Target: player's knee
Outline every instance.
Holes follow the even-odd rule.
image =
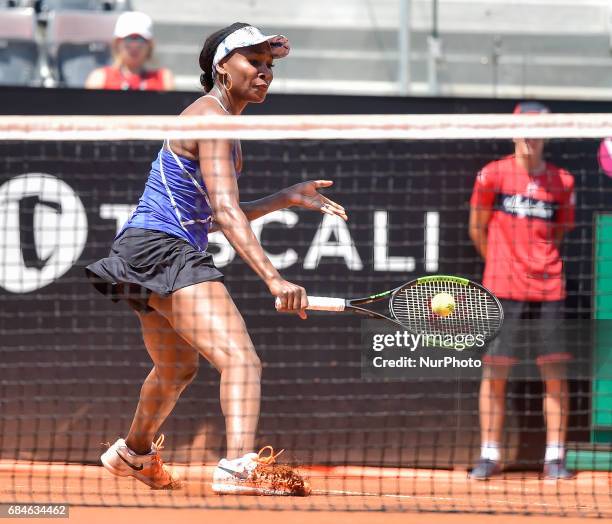
[[[542,379],[545,383],[548,389],[550,383],[550,388],[561,387],[566,378],[567,370],[567,365],[563,362],[551,362],[547,363],[539,364]]]
[[[252,369],[256,371],[260,376],[262,371],[262,365],[261,361],[256,353],[254,349],[251,348],[250,350],[246,352],[245,359],[246,364]]]
[[[196,361],[191,363],[178,363],[174,364],[169,368],[164,369],[163,371],[157,368],[157,373],[161,387],[169,393],[179,393],[188,385],[193,381],[197,374],[198,370],[198,365]]]
[[[548,379],[544,381],[546,394],[549,395],[561,395],[565,393],[567,389],[566,381],[561,379]]]
[[[481,402],[486,401],[491,401],[494,399],[504,399],[506,394],[506,386],[505,382],[501,381],[489,381],[486,385],[484,380],[480,388],[479,397]]]
[[[185,365],[181,366],[178,371],[178,382],[184,386],[186,386],[192,382],[195,378],[197,374],[198,370],[198,363],[191,363],[193,364]]]
[[[255,369],[260,377],[262,373],[262,365],[261,361],[253,349],[252,354],[252,359],[253,363],[252,364]]]
[[[486,364],[483,368],[482,380],[483,384],[485,383],[492,388],[504,388],[510,372],[510,366],[506,365]]]
[[[232,353],[231,364],[233,366],[239,366],[256,371],[260,376],[262,369],[262,365],[260,360],[253,347],[248,347]]]

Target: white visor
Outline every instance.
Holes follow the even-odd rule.
[[[118,18],[114,30],[114,38],[125,38],[133,34],[136,34],[141,36],[147,40],[151,40],[153,37],[153,24],[151,18],[143,12],[132,12],[128,11],[123,13]]]
[[[290,51],[290,45],[288,39],[282,35],[263,35],[259,29],[253,26],[246,26],[235,31],[226,37],[218,46],[215,53],[212,65],[212,74],[213,80],[216,76],[216,65],[233,51],[236,49],[256,45],[266,41],[270,43],[273,58],[276,59],[286,57]]]

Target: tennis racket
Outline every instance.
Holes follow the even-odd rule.
[[[316,296],[308,296],[309,310],[334,312],[348,311],[374,318],[384,319],[397,324],[412,333],[441,338],[447,335],[478,335],[486,342],[493,340],[498,334],[502,326],[504,317],[502,306],[497,298],[483,286],[467,279],[454,276],[438,275],[419,278],[387,291],[360,298],[350,299]],[[455,310],[447,316],[442,317],[433,312],[431,304],[432,297],[440,293],[447,293],[453,296],[455,303]],[[383,306],[381,312],[363,307],[376,304]],[[453,347],[443,343],[443,347]]]

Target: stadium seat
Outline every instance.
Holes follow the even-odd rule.
[[[83,87],[88,74],[96,68],[106,65],[111,61],[111,43],[117,14],[96,12],[78,11],[54,11],[49,14],[47,30],[47,55],[50,66],[59,85],[69,87]]]
[[[0,0],[0,9],[9,8],[17,8],[34,7],[36,2],[33,0]]]
[[[44,13],[61,10],[84,10],[103,11],[126,10],[131,10],[131,0],[41,0],[41,12]]]
[[[36,20],[35,11],[31,8],[0,9],[0,85],[33,85],[39,77],[38,70],[38,61],[39,55],[38,46],[35,38]]]

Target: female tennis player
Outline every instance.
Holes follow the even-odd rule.
[[[157,431],[175,405],[180,394],[196,375],[200,353],[221,372],[220,401],[226,422],[227,455],[214,470],[213,489],[216,493],[306,495],[310,490],[302,478],[290,468],[274,463],[277,456],[269,446],[257,453],[253,452],[260,407],[260,387],[261,365],[242,318],[223,283],[223,277],[206,251],[208,234],[213,228],[222,231],[232,246],[266,284],[272,296],[281,300],[280,310],[294,312],[304,319],[307,296],[304,288],[283,279],[269,261],[248,222],[278,209],[295,206],[347,218],[343,207],[317,192],[332,185],[332,181],[318,180],[297,184],[254,202],[240,203],[236,178],[243,168],[239,141],[228,140],[166,140],[152,168],[137,208],[115,239],[110,256],[88,266],[87,272],[97,289],[114,300],[126,299],[140,318],[144,342],[154,364],[143,385],[133,422],[126,439],[119,439],[100,457],[105,468],[117,476],[131,476],[158,490],[180,488],[180,479],[161,462],[160,451],[164,436],[154,441]],[[237,22],[209,36],[200,54],[201,82],[207,93],[183,111],[183,115],[239,115],[249,103],[263,103],[272,79],[272,59],[285,57],[291,48],[285,36],[264,36],[256,27]]]

